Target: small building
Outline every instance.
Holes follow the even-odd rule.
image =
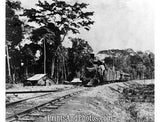
[[[76,85],[81,85],[82,83],[82,81],[78,78],[74,78],[71,82],[71,84]]]
[[[55,84],[53,80],[52,80],[45,74],[37,74],[29,78],[24,82],[24,86],[34,86],[38,85],[43,86],[49,86],[53,84]]]

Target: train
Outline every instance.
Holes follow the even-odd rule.
[[[125,73],[122,71],[115,71],[114,68],[110,69],[112,68],[108,68],[106,69],[105,69],[103,77],[103,81],[106,82],[110,83],[111,82],[119,82],[123,81],[121,82],[126,81],[132,79],[130,78],[130,74],[126,73]]]
[[[85,66],[83,69],[82,74],[80,78],[82,81],[82,85],[90,87],[88,86],[96,86],[98,85],[111,83],[118,82],[122,82],[127,81],[131,79],[130,74],[126,73],[122,71],[116,71],[114,66],[112,67],[108,67],[103,63],[100,61],[94,61],[93,65],[89,67],[90,66]],[[97,63],[98,62],[100,63]]]

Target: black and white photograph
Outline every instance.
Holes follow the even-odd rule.
[[[154,6],[153,0],[4,0],[5,18],[5,41],[4,45],[5,55],[3,55],[5,68],[5,89],[5,121],[8,122],[155,122],[155,56],[154,17]]]

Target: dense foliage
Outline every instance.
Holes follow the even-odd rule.
[[[81,29],[90,30],[91,26],[95,22],[91,20],[94,13],[86,10],[89,4],[83,3],[73,2],[72,4],[65,1],[57,0],[53,0],[49,2],[45,1],[43,2],[39,0],[34,8],[29,9],[25,8],[22,8],[21,3],[16,1],[8,0],[6,2],[6,70],[6,76],[7,82],[20,82],[29,77],[35,74],[40,73],[45,73],[53,79],[57,84],[61,83],[65,80],[71,80],[75,77],[78,77],[80,72],[90,59],[90,55],[93,51],[92,48],[87,41],[80,38],[71,38],[72,34],[79,34]],[[154,78],[154,54],[148,51],[146,52],[140,52],[142,51],[135,52],[131,49],[127,49],[125,50],[108,50],[100,51],[99,54],[103,54],[107,55],[105,59],[105,63],[109,68],[113,67],[117,70],[121,70],[124,72],[131,74],[133,79]],[[61,43],[67,38],[71,41],[72,45],[70,48],[66,48]],[[27,18],[21,21],[20,17]],[[21,14],[17,14],[17,11],[21,11]],[[31,27],[30,23],[34,23]]]
[[[152,52],[148,51],[142,52],[143,51],[138,51],[136,52],[131,49],[121,50],[111,49],[113,50],[104,50],[99,52],[98,54],[102,54],[106,55],[105,60],[104,58],[105,63],[108,67],[112,67],[114,66],[116,70],[122,71],[127,73],[131,74],[132,79],[149,79],[154,78],[154,54]]]
[[[7,68],[6,73],[7,74],[6,76],[9,81],[15,80],[16,79],[16,75],[19,75],[20,73],[20,52],[17,47],[18,47],[20,42],[21,42],[23,37],[22,28],[22,21],[20,21],[18,16],[15,12],[16,10],[20,10],[21,8],[20,2],[16,2],[7,0],[6,3],[6,45],[5,43],[6,49],[6,70]]]
[[[7,29],[8,33],[12,29],[15,29],[16,35],[7,34],[7,40],[9,40],[11,46],[18,45],[17,52],[19,56],[15,55],[19,61],[19,65],[22,76],[26,78],[33,74],[38,73],[46,73],[58,83],[64,80],[68,79],[69,71],[72,74],[76,74],[74,70],[71,70],[70,66],[68,62],[72,60],[69,53],[71,49],[73,54],[77,55],[77,50],[81,51],[79,52],[85,51],[85,54],[89,52],[84,49],[72,49],[73,47],[69,49],[65,48],[62,43],[69,32],[71,32],[74,34],[80,33],[79,29],[83,28],[89,32],[90,27],[94,22],[90,17],[93,16],[93,12],[86,11],[88,4],[84,3],[75,3],[71,4],[64,1],[52,0],[51,2],[43,1],[45,2],[38,1],[35,8],[27,9],[23,8],[23,13],[19,16],[27,17],[27,22],[23,23],[23,27],[20,22],[19,28],[15,28],[15,25],[13,25],[13,28],[9,25]],[[9,9],[21,9],[19,2],[15,2],[9,0],[5,3],[7,8],[9,3]],[[70,39],[75,46],[75,41],[80,43],[81,48],[86,48],[87,46],[91,48],[87,42],[81,39],[76,40],[77,39]],[[23,46],[21,46],[24,40],[23,35],[25,38],[28,34],[28,40],[31,41],[30,44],[26,44]],[[74,57],[74,62],[78,69],[80,69],[77,63],[79,59]],[[34,27],[29,25],[30,21],[39,25]],[[17,60],[13,60],[16,61],[11,64],[11,67],[17,63]],[[13,11],[12,15],[15,15],[15,11]],[[15,39],[17,35],[20,39]],[[9,39],[8,35],[13,37]],[[9,49],[9,53],[13,52]],[[7,14],[10,11],[7,9]],[[17,14],[17,20],[22,21],[19,20]],[[7,61],[10,63],[12,60]],[[11,18],[11,22],[15,22],[12,20]],[[82,54],[82,58],[84,58]],[[23,34],[22,32],[23,29]],[[16,76],[19,77],[21,76]]]

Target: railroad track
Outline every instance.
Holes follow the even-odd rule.
[[[13,102],[6,103],[6,107],[12,106],[11,105],[14,105],[18,103],[23,102],[23,101],[31,100],[32,99],[44,96],[51,94],[52,92],[62,92],[62,91],[70,90],[70,89],[74,89],[75,87],[71,87],[71,88],[65,88],[65,89],[57,89],[58,90],[50,91],[51,92],[47,91],[47,92],[44,91],[42,91],[42,93],[47,93],[47,94],[42,94],[43,95],[33,96],[33,97],[25,98],[25,99],[18,100]],[[15,94],[15,92],[12,93],[12,94]],[[40,92],[37,92],[37,93],[40,93]],[[49,92],[48,94],[47,92]],[[28,92],[27,92],[28,93]],[[36,92],[35,92],[36,93]],[[10,93],[11,94],[11,93]],[[25,93],[24,94],[25,94]]]
[[[85,88],[80,88],[78,89],[69,91],[69,92],[64,94],[60,96],[60,95],[53,98],[51,98],[46,100],[43,98],[42,98],[43,100],[44,101],[39,104],[36,104],[30,107],[26,107],[26,109],[21,109],[21,110],[11,114],[6,117],[6,121],[9,122],[34,122],[41,117],[45,117],[46,116],[50,113],[55,109],[57,109],[66,102],[64,101],[80,93],[85,90],[87,89]],[[27,106],[26,104],[25,106]],[[20,105],[19,107],[21,107]]]
[[[53,92],[57,92],[70,89],[74,88],[76,87],[70,87],[72,88],[68,88],[62,89],[64,88],[60,88],[53,90],[40,90],[36,91],[38,90],[34,91],[7,91],[6,94],[20,94],[33,93],[42,93]]]
[[[21,102],[29,100],[40,97],[45,96],[50,94],[52,93],[47,93],[49,94],[44,94],[32,97],[26,98],[27,99],[22,99],[17,101],[6,103],[6,107],[10,107],[9,106],[17,104]]]

